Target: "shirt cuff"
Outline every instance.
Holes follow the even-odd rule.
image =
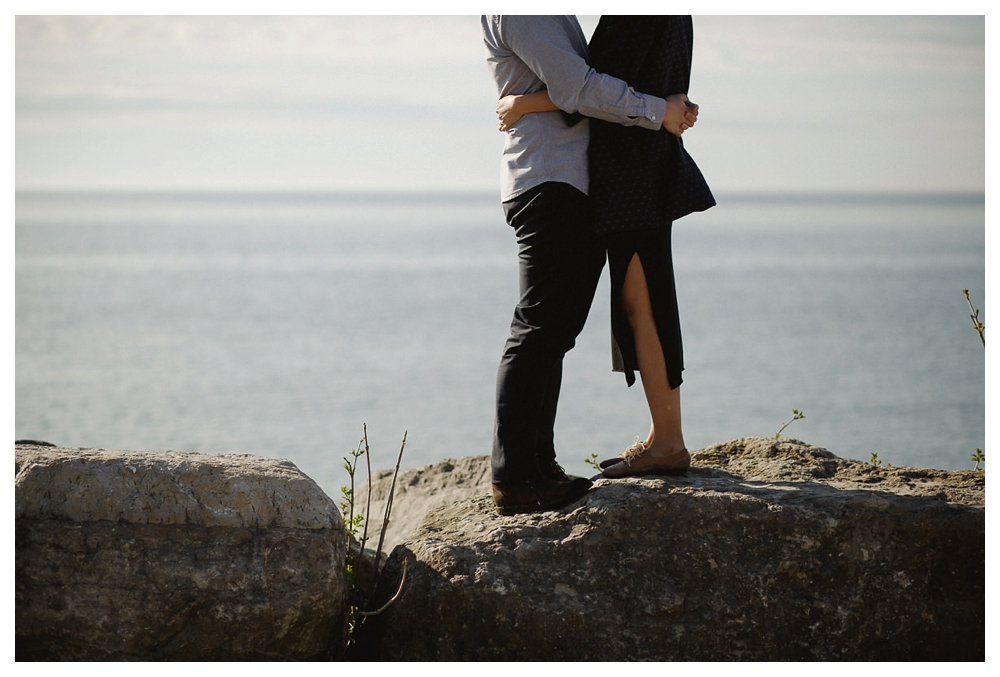
[[[666,101],[658,97],[647,95],[647,114],[639,124],[642,127],[653,130],[659,129],[662,125],[666,112]]]

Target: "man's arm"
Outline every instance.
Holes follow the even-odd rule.
[[[614,18],[611,33],[616,34],[616,38],[611,38],[608,31],[610,27],[604,23],[610,19],[602,18],[590,42],[591,56],[600,53],[599,63],[593,61],[601,71],[613,73],[626,82],[637,82],[643,64],[650,58],[650,52],[659,38],[664,35],[669,18],[662,16],[625,16]],[[666,97],[667,105],[663,126],[674,135],[679,136],[696,122],[699,110],[697,105],[687,99],[686,93]],[[622,32],[628,35],[628,49],[613,49],[604,43],[610,39],[619,39]]]
[[[666,99],[635,92],[625,81],[597,72],[589,66],[573,46],[564,27],[551,17],[523,16],[500,16],[499,26],[503,39],[514,52],[548,87],[548,97],[557,108],[570,113],[578,112],[584,115],[628,126],[636,125],[655,130],[662,127],[678,137],[697,121],[698,107],[687,105],[687,96],[682,94],[674,95]]]
[[[624,81],[593,70],[574,48],[563,26],[551,17],[507,15],[500,18],[499,25],[503,40],[518,57],[546,84],[551,101],[560,109],[629,126],[635,125],[654,130],[669,124],[667,101],[658,97],[634,92]],[[685,110],[684,102],[679,102],[681,111]]]
[[[540,90],[529,94],[505,96],[499,100],[496,109],[499,120],[499,131],[506,131],[525,115],[534,112],[548,112],[559,110],[549,96],[547,90]],[[687,99],[686,95],[679,94],[666,97],[666,111],[662,125],[669,133],[679,136],[687,129],[693,126],[697,120],[698,106]]]

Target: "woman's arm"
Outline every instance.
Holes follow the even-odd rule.
[[[499,131],[506,131],[526,114],[536,112],[546,112],[558,110],[551,100],[546,89],[523,95],[508,95],[499,100],[496,109],[499,119]],[[699,111],[697,105],[689,101],[683,93],[667,97],[666,114],[662,122],[662,127],[672,134],[679,137],[687,129],[695,124]]]
[[[551,101],[546,90],[540,90],[529,94],[505,96],[499,100],[496,109],[499,119],[499,131],[506,131],[520,119],[523,115],[534,112],[547,112],[559,110]]]

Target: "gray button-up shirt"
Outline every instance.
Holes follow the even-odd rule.
[[[653,130],[660,128],[667,107],[664,99],[635,92],[622,80],[598,73],[589,67],[586,39],[575,16],[483,15],[482,26],[488,64],[494,77],[500,97],[547,89],[550,98],[560,110],[627,125],[637,125]],[[589,187],[587,156],[589,125],[586,120],[570,127],[560,111],[530,114],[521,118],[507,133],[502,159],[501,199],[506,201],[541,183],[555,181],[567,183],[587,194]]]

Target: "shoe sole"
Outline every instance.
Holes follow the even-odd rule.
[[[623,474],[610,476],[601,472],[604,477],[610,479],[619,479],[627,477],[638,477],[652,475],[677,475],[684,474],[690,467],[690,454],[688,454],[688,464],[682,467],[672,466],[668,464],[656,465],[650,465],[633,469],[629,467],[627,472]],[[607,467],[609,468],[617,465],[624,464],[624,462],[620,462]],[[676,456],[676,453],[671,456]]]
[[[687,472],[690,467],[680,468],[675,468],[661,469],[656,467],[652,467],[635,471],[631,471],[625,474],[610,476],[602,473],[602,476],[607,479],[621,479],[629,477],[639,477],[653,475],[657,476],[672,475],[681,475]]]

